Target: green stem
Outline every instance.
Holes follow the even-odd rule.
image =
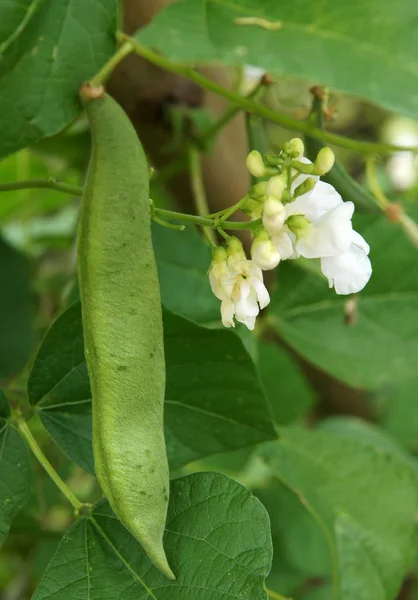
[[[38,179],[30,180],[26,180],[15,182],[0,184],[0,192],[25,189],[30,188],[47,188],[59,191],[72,195],[82,196],[83,192],[82,188],[63,183],[60,182],[52,178],[45,180]]]
[[[351,139],[321,129],[306,121],[300,121],[289,116],[276,112],[265,106],[257,103],[226,88],[207,78],[188,66],[174,62],[141,45],[135,38],[131,38],[120,32],[117,36],[123,40],[130,40],[136,53],[152,63],[168,71],[184,76],[198,85],[225,98],[234,104],[251,113],[261,116],[286,128],[308,134],[327,143],[346,148],[357,152],[388,154],[400,151],[409,151],[418,153],[418,147],[399,146],[390,144],[382,144]]]
[[[229,230],[242,230],[253,229],[261,225],[261,218],[253,221],[238,222],[230,221],[220,221],[219,219],[215,219],[171,211],[166,209],[154,208],[154,214],[165,218],[172,219],[191,225],[199,225],[203,227],[210,227],[215,229],[218,227]]]
[[[182,231],[185,229],[185,225],[178,225],[165,221],[154,215],[153,217],[152,217],[155,222],[161,226],[171,230]]]
[[[376,175],[375,166],[375,156],[370,156],[366,161],[366,174],[368,183],[376,203],[381,210],[385,212],[390,203],[381,189]]]
[[[61,491],[67,498],[74,508],[76,515],[77,515],[82,507],[87,506],[77,498],[60,477],[46,457],[32,434],[25,420],[21,416],[17,416],[16,419],[17,427],[33,453],[50,477]]]
[[[203,216],[209,213],[209,209],[205,192],[199,152],[195,147],[191,147],[188,154],[189,158],[190,181],[195,203],[196,209],[199,216]],[[203,231],[209,243],[212,247],[216,247],[216,238],[213,229],[209,227],[203,227]]]
[[[134,47],[130,40],[125,40],[121,45],[116,52],[94,77],[90,80],[90,84],[94,87],[98,86],[104,83],[108,78],[119,63],[128,55],[134,51]]]

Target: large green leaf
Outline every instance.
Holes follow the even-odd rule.
[[[230,331],[205,329],[165,309],[164,314],[164,328],[167,375],[165,410],[165,428],[167,447],[171,467],[175,468],[207,455],[252,445],[276,437],[271,415],[254,365],[237,336]],[[76,303],[60,316],[45,336],[33,366],[29,379],[28,390],[31,403],[37,405],[41,418],[55,440],[69,456],[87,470],[93,473],[93,463],[91,443],[91,396],[84,352],[80,305]]]
[[[274,415],[275,419],[278,424],[286,425],[303,416],[314,403],[314,394],[297,363],[283,348],[276,343],[271,343],[260,341],[258,345],[258,365],[259,373]]]
[[[157,263],[162,301],[167,308],[181,315],[201,323],[207,323],[220,320],[220,303],[211,290],[207,273],[211,262],[211,253],[208,246],[193,228],[187,228],[181,233],[164,228],[159,225],[155,225],[152,230],[153,236],[153,244]]]
[[[18,2],[10,2],[10,0],[2,0],[0,3],[0,13],[2,16],[0,23],[0,55],[24,29],[43,0],[21,0]]]
[[[157,49],[172,59],[182,61],[220,61],[232,64],[246,63],[258,66],[279,75],[301,76],[317,83],[362,96],[386,107],[416,117],[418,113],[418,103],[415,92],[415,79],[418,68],[418,58],[415,49],[418,42],[418,5],[410,0],[399,0],[395,4],[389,0],[351,0],[325,0],[320,3],[297,0],[281,2],[274,0],[180,0],[161,12],[146,29],[137,34],[141,42]],[[263,26],[263,18],[274,25],[270,28]],[[250,24],[253,17],[262,21]]]
[[[409,377],[418,372],[418,319],[418,252],[405,237],[399,227],[390,223],[383,217],[371,217],[363,216],[357,220],[358,228],[371,247],[370,255],[373,267],[373,274],[369,283],[360,294],[355,322],[348,326],[345,321],[344,306],[347,299],[328,289],[326,281],[314,273],[308,272],[288,262],[279,267],[278,285],[272,300],[271,309],[274,314],[277,331],[303,357],[317,366],[354,387],[376,388],[390,381]]]
[[[30,465],[28,452],[25,444],[19,435],[7,419],[9,415],[9,410],[6,399],[0,390],[0,547],[7,536],[11,522],[28,500],[30,491]]]
[[[24,257],[0,238],[0,367],[0,378],[6,378],[18,373],[28,359],[32,346],[34,336],[33,327],[33,319],[31,301],[30,276],[29,264]]]
[[[226,476],[214,473],[201,473],[172,481],[164,545],[169,562],[177,577],[176,581],[169,581],[154,568],[140,546],[114,516],[106,502],[98,503],[90,517],[80,519],[65,536],[33,596],[33,600],[68,600],[70,588],[72,597],[82,600],[110,598],[129,600],[267,600],[264,580],[270,568],[272,551],[268,516],[261,504],[250,492]]]
[[[382,413],[381,426],[402,444],[406,448],[415,453],[418,451],[418,418],[417,403],[418,375],[415,376],[385,389],[377,398],[380,405],[380,409]]]
[[[279,442],[266,444],[261,454],[275,476],[295,493],[305,507],[316,520],[327,540],[334,565],[334,581],[338,583],[338,572],[340,580],[338,600],[388,600],[394,598],[409,565],[418,500],[415,472],[402,457],[366,443],[329,433],[290,429],[281,431],[282,436]]]
[[[61,0],[38,2],[29,22],[7,47],[0,63],[0,85],[2,92],[0,99],[0,128],[2,132],[0,143],[0,157],[16,151],[44,137],[56,133],[76,117],[79,111],[77,92],[82,82],[95,74],[115,50],[115,33],[117,4],[116,0]],[[2,1],[0,5],[0,23],[6,22],[11,12],[10,3]],[[24,16],[22,12],[18,15],[17,8],[13,8],[13,16],[16,28]],[[9,26],[6,35],[14,35]],[[22,8],[27,9],[28,2],[24,2]]]

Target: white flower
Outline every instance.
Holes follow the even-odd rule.
[[[263,208],[262,222],[264,227],[270,236],[273,236],[280,233],[282,229],[287,216],[286,213],[285,207],[275,196],[267,196]]]
[[[339,256],[321,258],[321,267],[322,271],[329,281],[329,288],[334,286],[337,294],[345,295],[358,292],[363,289],[370,279],[372,272],[372,268],[370,260],[368,256],[370,248],[361,235],[353,230],[351,244],[348,250]]]
[[[229,298],[230,294],[229,290],[223,286],[227,281],[230,274],[227,264],[227,260],[228,256],[225,248],[221,247],[216,247],[213,252],[213,259],[208,272],[210,284],[214,295],[221,301]]]
[[[411,152],[401,151],[393,154],[387,161],[387,170],[392,183],[396,188],[402,191],[411,188],[417,180],[418,174],[418,164],[417,157]],[[404,117],[394,116],[385,124],[383,131],[384,141],[397,145],[404,146],[418,146],[418,127],[416,122],[408,118]]]
[[[289,229],[287,225],[284,225],[280,232],[273,236],[272,237],[272,242],[276,247],[280,255],[281,260],[294,259],[300,257],[300,253],[296,250],[295,246],[296,242],[296,235]]]
[[[263,282],[262,270],[251,260],[247,259],[238,239],[234,238],[229,242],[227,261],[224,253],[215,249],[214,256],[209,272],[209,278],[213,292],[221,301],[221,314],[223,326],[235,327],[234,319],[245,324],[250,330],[254,329],[256,316],[269,303],[270,299],[268,292]]]
[[[296,235],[295,251],[306,258],[320,258],[328,256],[337,256],[347,251],[351,244],[352,228],[351,218],[354,211],[354,206],[352,202],[343,202],[341,197],[332,186],[320,181],[312,191],[299,197],[285,207],[287,219],[286,224],[291,231]],[[301,216],[305,219],[296,218]]]
[[[263,230],[256,234],[251,247],[251,257],[254,263],[263,270],[270,270],[275,268],[280,263],[280,254],[275,245],[266,231]]]
[[[222,322],[227,327],[234,326],[233,318],[240,322],[245,324],[250,330],[254,329],[256,316],[259,314],[259,311],[267,306],[270,300],[268,292],[263,282],[262,270],[253,261],[246,259],[234,259],[234,257],[229,257],[228,264],[231,274],[228,284],[232,284],[232,293],[228,300],[222,301],[221,308]]]

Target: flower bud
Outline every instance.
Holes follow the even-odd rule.
[[[212,254],[212,262],[219,263],[226,262],[227,258],[227,250],[222,246],[218,246],[213,249]]]
[[[213,292],[218,299],[225,300],[228,296],[227,290],[224,283],[229,276],[229,270],[227,264],[227,252],[224,247],[218,246],[212,251],[212,261],[208,272],[210,284]]]
[[[314,163],[314,170],[315,174],[322,176],[329,172],[332,168],[334,164],[335,160],[335,156],[333,151],[328,147],[323,147],[319,152]]]
[[[262,229],[256,234],[251,247],[251,257],[254,263],[263,270],[270,270],[275,268],[280,263],[280,255],[276,247],[270,238],[266,230]]]
[[[246,259],[246,256],[241,241],[236,237],[231,237],[227,243],[227,250],[228,258],[235,259],[239,260]]]
[[[310,227],[311,224],[308,218],[302,214],[291,215],[286,221],[286,224],[291,231],[297,236],[299,236]]]
[[[261,181],[252,186],[248,194],[250,198],[257,200],[264,200],[265,195],[266,193],[267,185],[268,181]]]
[[[286,177],[285,175],[278,175],[271,178],[268,182],[266,188],[266,195],[274,197],[278,200],[281,200],[282,196],[287,184]]]
[[[294,192],[294,196],[295,198],[302,195],[307,193],[312,190],[315,186],[316,185],[316,181],[313,177],[309,177],[304,181],[297,187],[296,188]]]
[[[304,152],[304,145],[303,141],[299,138],[293,138],[288,142],[288,146],[289,148],[288,153],[291,157],[295,158],[299,158],[303,156]]]
[[[263,208],[263,203],[259,200],[255,200],[251,198],[248,198],[243,206],[241,206],[241,210],[251,219],[249,220],[255,220],[261,217]]]
[[[254,150],[247,155],[246,164],[247,168],[251,175],[255,177],[263,177],[266,172],[266,167],[264,163],[263,159],[261,155],[258,151]]]
[[[273,236],[279,233],[283,226],[286,217],[285,208],[283,204],[276,197],[272,196],[268,196],[264,204],[262,220],[263,224],[269,235]]]

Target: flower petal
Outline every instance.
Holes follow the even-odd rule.
[[[246,325],[249,330],[254,330],[256,318],[255,316],[251,317],[248,317],[238,318],[238,315],[236,320]]]
[[[261,309],[265,308],[270,302],[270,296],[262,280],[251,278],[250,282],[252,286],[256,293],[256,296]]]
[[[304,258],[320,258],[328,256],[337,256],[348,251],[351,244],[352,236],[352,227],[351,218],[354,210],[354,206],[352,202],[343,202],[335,208],[322,216],[302,233],[296,243],[296,248]]]
[[[358,243],[353,243],[347,252],[339,256],[322,258],[321,261],[321,270],[328,279],[330,288],[334,286],[337,294],[345,295],[358,292],[363,289],[369,280],[372,273],[372,267],[366,251]],[[357,240],[357,236],[362,237],[358,234],[353,238]]]
[[[230,300],[224,300],[221,304],[221,310],[222,324],[226,327],[235,327],[234,319],[235,309],[235,304]]]
[[[281,257],[281,260],[284,260],[293,258],[297,258],[301,255],[295,250],[296,236],[285,226],[284,226],[281,233],[273,237],[272,240],[276,247]]]
[[[319,181],[312,191],[297,198],[292,202],[286,205],[286,211],[287,217],[293,214],[303,214],[312,222],[320,218],[325,214],[343,203],[343,201],[339,193],[329,184]]]
[[[243,293],[236,305],[236,318],[241,322],[248,317],[256,317],[259,312],[259,307],[257,301],[257,296],[256,291],[252,287],[248,286],[249,293]]]

